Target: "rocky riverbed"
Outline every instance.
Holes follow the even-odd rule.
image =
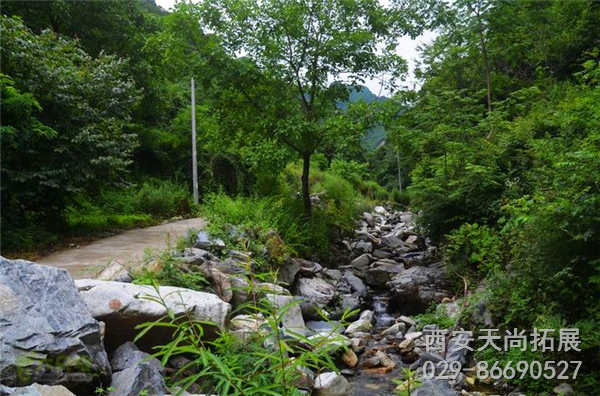
[[[20,260],[2,260],[0,266],[0,395],[91,395],[99,383],[110,384],[110,395],[162,395],[169,394],[163,378],[179,364],[171,360],[165,368],[147,353],[155,346],[167,343],[171,336],[168,328],[156,329],[137,343],[132,343],[140,324],[158,320],[170,311],[176,315],[185,314],[194,319],[213,322],[204,337],[209,337],[217,331],[229,331],[239,336],[257,330],[247,324],[248,315],[232,315],[231,312],[257,294],[267,297],[275,306],[283,307],[299,300],[284,315],[281,326],[287,336],[321,337],[325,334],[338,333],[336,340],[343,346],[333,355],[340,372],[313,373],[309,369],[301,387],[306,394],[325,396],[346,395],[392,395],[422,380],[424,362],[459,361],[465,368],[474,364],[467,350],[451,350],[461,339],[450,332],[447,336],[449,348],[438,353],[427,351],[426,338],[438,329],[435,325],[417,322],[413,315],[422,313],[433,304],[440,304],[450,316],[460,315],[460,304],[452,294],[444,266],[435,247],[415,230],[416,214],[379,206],[363,215],[352,238],[341,241],[338,248],[339,262],[326,266],[316,262],[295,258],[288,259],[279,270],[277,283],[249,282],[248,278],[253,259],[249,253],[226,249],[227,243],[204,232],[197,233],[195,247],[172,252],[183,271],[200,272],[210,280],[213,293],[163,286],[156,289],[130,283],[133,278],[129,270],[114,261],[95,279],[73,280],[65,270]],[[427,380],[411,394],[417,396],[483,395],[474,386],[475,380],[460,373],[454,380]],[[343,325],[338,322],[350,311],[356,311]],[[241,232],[232,225],[230,238],[237,238]],[[163,304],[140,295],[164,297]]]

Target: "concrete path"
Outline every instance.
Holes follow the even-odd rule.
[[[205,225],[205,221],[200,218],[195,218],[146,228],[130,230],[118,235],[95,241],[78,249],[74,248],[57,252],[35,261],[40,264],[60,267],[68,270],[74,278],[84,278],[93,276],[104,266],[112,260],[115,259],[122,263],[134,264],[144,259],[144,252],[147,248],[156,249],[164,249],[167,245],[167,239],[169,235],[173,244],[176,244],[177,237],[186,235],[189,228],[201,229]]]

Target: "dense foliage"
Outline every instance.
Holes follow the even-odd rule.
[[[586,362],[576,387],[591,394],[598,385],[600,293],[600,3],[595,1],[499,1],[495,0],[419,1],[203,1],[193,4],[181,2],[169,14],[150,1],[54,1],[12,1],[2,5],[1,30],[2,251],[37,250],[64,237],[151,224],[174,216],[200,213],[210,219],[213,233],[225,233],[229,223],[254,229],[261,244],[273,228],[282,239],[281,255],[325,255],[338,230],[348,229],[367,200],[392,200],[421,211],[420,226],[441,246],[460,295],[466,282],[474,307],[483,302],[500,328],[579,327],[583,344],[578,359]],[[437,38],[422,49],[422,62],[416,71],[420,89],[395,91],[407,65],[396,53],[398,38],[436,27]],[[200,188],[203,206],[197,209],[190,201],[191,160],[189,78],[196,78]],[[360,90],[366,79],[387,75],[389,99],[381,100]],[[489,359],[569,360],[570,355],[478,356]],[[190,286],[201,284],[203,279],[184,278],[169,266],[164,279]],[[547,392],[550,381],[526,381],[518,383],[535,392]],[[482,284],[488,293],[475,293]]]
[[[449,8],[438,38],[424,49],[424,61],[419,71],[423,84],[421,91],[403,93],[392,98],[393,108],[384,110],[390,127],[389,147],[381,148],[375,158],[390,158],[373,164],[383,183],[387,183],[397,161],[409,176],[405,179],[413,208],[423,210],[421,224],[433,239],[445,244],[445,255],[451,275],[456,279],[457,293],[462,294],[465,279],[473,292],[482,282],[492,294],[483,300],[501,329],[518,329],[578,327],[583,341],[578,358],[585,362],[587,374],[579,379],[580,390],[589,392],[598,386],[597,372],[600,341],[596,330],[600,324],[600,179],[600,74],[599,37],[600,6],[594,2],[527,2],[457,1]],[[513,356],[487,353],[481,357],[491,360],[556,360],[574,357],[559,353]],[[535,392],[544,392],[550,388],[550,381],[526,379],[516,382]],[[388,114],[397,114],[392,121]]]

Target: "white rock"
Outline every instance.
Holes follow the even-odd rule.
[[[352,395],[352,391],[348,382],[343,375],[332,372],[320,374],[315,380],[313,395],[318,396],[348,396]]]
[[[106,325],[106,331],[105,342],[110,349],[132,340],[139,331],[135,327],[140,324],[157,320],[167,315],[167,309],[171,309],[176,317],[188,314],[192,320],[213,322],[220,330],[225,328],[226,319],[231,309],[230,304],[223,302],[217,295],[177,287],[163,286],[159,287],[158,292],[152,287],[118,282],[83,279],[75,282],[84,301],[92,315],[95,319],[103,321]],[[161,341],[167,337],[169,329],[161,327],[156,329],[155,334]],[[163,298],[165,306],[158,302],[150,300],[144,297],[155,298]],[[144,337],[139,342],[144,343]]]

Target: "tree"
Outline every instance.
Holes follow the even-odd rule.
[[[204,21],[218,36],[231,56],[243,55],[252,62],[248,69],[257,81],[266,82],[271,88],[261,90],[261,94],[276,93],[270,101],[250,94],[248,90],[242,90],[239,99],[248,101],[247,106],[273,118],[261,127],[246,129],[247,133],[258,134],[260,139],[272,141],[284,146],[300,157],[303,163],[302,192],[305,214],[310,217],[311,207],[309,186],[310,160],[313,153],[328,142],[345,139],[344,132],[359,132],[356,128],[349,129],[335,103],[347,99],[350,89],[369,79],[389,72],[387,84],[392,90],[406,68],[404,60],[395,53],[397,39],[402,34],[416,35],[424,26],[415,27],[408,23],[415,14],[399,7],[392,8],[384,6],[377,0],[299,0],[287,1],[269,0],[258,2],[250,0],[206,1],[200,5]]]
[[[114,57],[101,54],[95,59],[79,48],[76,41],[65,38],[47,30],[37,36],[24,26],[21,20],[2,16],[1,20],[3,77],[2,82],[2,174],[2,218],[30,212],[37,212],[57,218],[67,202],[80,192],[94,193],[100,185],[118,182],[130,163],[131,154],[137,143],[135,134],[127,130],[131,113],[139,97],[133,83],[124,73],[124,62]]]

